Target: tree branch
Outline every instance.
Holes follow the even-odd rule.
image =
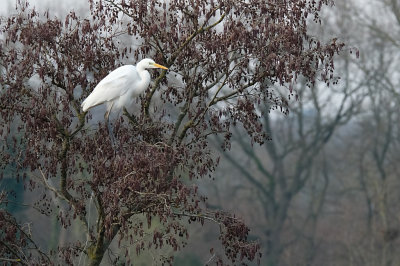
[[[198,35],[203,33],[203,32],[207,31],[221,23],[225,16],[225,14],[222,14],[220,18],[214,23],[204,28],[204,24],[200,29],[198,29],[189,36],[174,53],[173,52],[171,56],[167,62],[166,64],[168,68],[169,67],[173,64],[176,59],[181,53],[186,46]],[[146,100],[144,106],[145,114],[148,119],[149,117],[149,109],[151,100],[157,88],[158,88],[162,78],[164,78],[166,75],[167,70],[163,70],[162,72],[157,78],[149,93],[146,96]],[[212,11],[214,12],[220,8],[220,7]]]
[[[18,254],[15,252],[13,248],[12,248],[0,239],[0,243],[5,247],[6,247],[6,249],[16,257],[19,259],[14,259],[14,261],[19,263],[20,264],[25,265],[29,265],[21,259],[20,259]]]

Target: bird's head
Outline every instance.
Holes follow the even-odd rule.
[[[147,58],[142,60],[138,63],[138,67],[139,66],[145,69],[148,68],[158,68],[165,69],[167,70],[168,68],[159,64],[155,63],[155,61],[151,59]]]

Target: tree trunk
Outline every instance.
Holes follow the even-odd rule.
[[[118,232],[120,227],[119,225],[115,225],[112,230],[112,236],[109,240],[105,235],[105,229],[103,226],[102,228],[98,234],[98,238],[96,242],[88,247],[87,250],[89,261],[88,265],[93,266],[97,266],[98,264],[99,266],[102,261],[104,254],[107,250],[112,241],[115,237]]]
[[[282,231],[285,221],[287,217],[287,212],[292,198],[289,193],[288,195],[283,196],[280,202],[278,209],[277,209],[273,219],[271,221],[272,223],[268,232],[267,233],[267,245],[266,250],[267,266],[275,266],[279,265],[283,248],[281,243]]]

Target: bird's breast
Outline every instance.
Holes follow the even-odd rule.
[[[141,94],[146,90],[150,83],[150,78],[151,80],[150,73],[147,71],[142,71],[144,72],[138,74],[140,74],[140,79],[132,85],[131,90],[131,97],[137,97]]]

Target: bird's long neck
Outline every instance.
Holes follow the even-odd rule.
[[[139,86],[145,90],[147,88],[150,82],[151,76],[150,78],[150,73],[144,68],[140,66],[137,66],[137,71],[141,79],[140,82],[141,86]]]
[[[143,81],[150,80],[150,73],[145,69],[138,69],[138,72],[140,76],[142,82]]]

